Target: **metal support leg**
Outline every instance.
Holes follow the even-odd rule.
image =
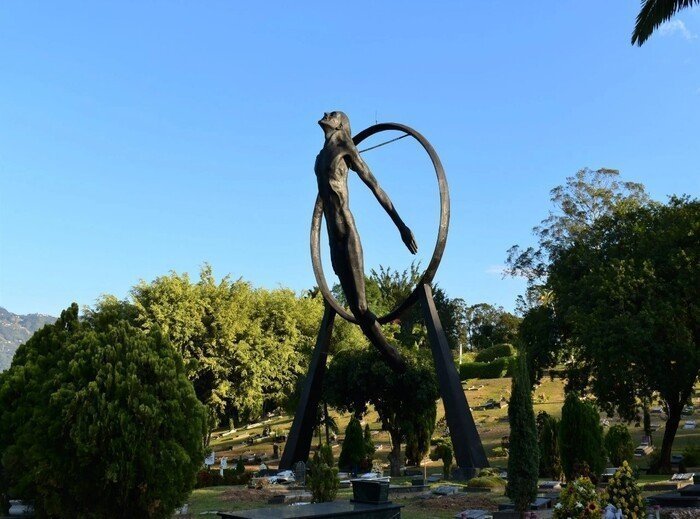
[[[438,316],[434,303],[432,291],[428,284],[423,284],[420,290],[420,298],[426,323],[439,385],[440,392],[445,410],[446,419],[452,441],[456,461],[463,478],[472,478],[479,468],[488,467],[489,464],[464,393],[458,373],[455,367],[445,334]]]
[[[307,375],[291,428],[279,466],[282,470],[291,469],[294,463],[308,460],[314,427],[317,417],[318,408],[322,387],[323,378],[325,371],[328,351],[334,319],[336,312],[324,301],[324,314],[318,335],[317,340]]]

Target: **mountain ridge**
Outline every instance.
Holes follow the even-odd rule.
[[[25,314],[15,314],[0,306],[0,371],[3,371],[10,367],[15,352],[20,345],[25,342],[38,330],[47,324],[53,324],[57,319],[56,317],[44,314],[37,313]]]

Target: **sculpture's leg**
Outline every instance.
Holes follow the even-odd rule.
[[[381,327],[373,316],[364,322],[359,323],[364,334],[382,356],[387,365],[395,372],[401,374],[406,371],[406,364],[396,348],[389,344],[382,332]]]
[[[335,314],[335,311],[324,301],[324,314],[318,335],[316,344],[307,375],[291,428],[279,466],[280,469],[291,469],[294,463],[308,460],[314,427],[317,417],[318,408],[322,387],[323,378],[325,371],[328,351]]]
[[[488,467],[489,464],[459,378],[446,337],[437,313],[434,303],[432,291],[429,285],[425,284],[419,288],[421,303],[425,318],[440,390],[457,464],[463,478],[472,478],[479,468]]]

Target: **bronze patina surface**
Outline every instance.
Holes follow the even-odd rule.
[[[395,224],[405,245],[412,254],[416,254],[418,248],[412,232],[399,215],[395,207],[362,158],[351,136],[349,118],[342,112],[334,111],[326,114],[319,122],[325,136],[324,145],[316,158],[314,170],[317,178],[318,193],[326,223],[333,269],[338,277],[349,308],[355,320],[372,345],[376,347],[390,367],[398,372],[405,372],[405,364],[395,347],[388,343],[375,316],[368,308],[365,291],[365,277],[362,245],[349,204],[348,175],[350,170],[355,171],[371,191]]]
[[[438,184],[440,200],[440,218],[436,241],[431,260],[412,293],[394,309],[385,315],[377,317],[377,321],[381,324],[385,324],[398,318],[404,311],[418,300],[421,285],[428,283],[432,281],[439,265],[445,248],[449,226],[450,212],[450,202],[448,186],[443,167],[439,157],[425,137],[415,130],[405,125],[397,123],[381,123],[370,127],[357,134],[353,139],[356,146],[366,139],[378,133],[386,131],[400,131],[418,141],[428,154],[434,167]],[[310,241],[312,262],[316,281],[325,299],[339,315],[350,322],[357,323],[355,317],[344,309],[342,305],[335,299],[326,282],[320,256],[320,232],[322,218],[324,214],[323,205],[323,200],[319,195],[316,200],[312,220]]]

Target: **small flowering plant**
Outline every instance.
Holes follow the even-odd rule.
[[[559,503],[554,508],[553,519],[570,519],[593,518],[600,519],[602,513],[601,504],[601,497],[597,492],[595,487],[589,478],[581,477],[568,484],[561,494]]]
[[[636,483],[632,469],[626,460],[609,481],[604,497],[605,501],[620,509],[625,519],[638,519],[646,517],[645,510],[645,503],[639,488]]]

